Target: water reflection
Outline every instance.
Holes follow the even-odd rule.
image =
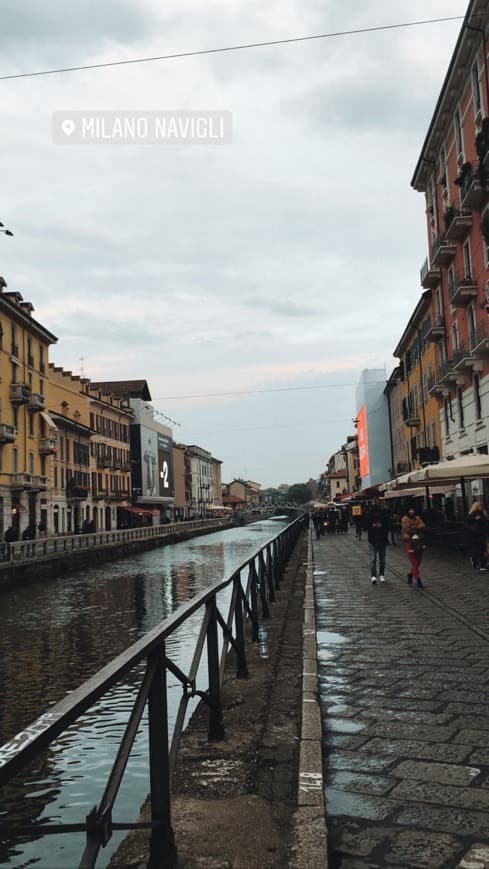
[[[268,521],[149,551],[114,563],[0,594],[0,744],[4,743],[167,616],[183,602],[231,573],[287,522]],[[126,684],[116,686],[91,714],[82,718],[53,745],[36,763],[1,790],[0,818],[3,823],[80,822],[100,799],[137,691],[137,673],[132,673]],[[84,835],[62,835],[0,844],[0,865],[18,867],[37,865],[51,869],[70,869],[77,866],[84,846]],[[148,791],[146,728],[143,721],[116,806],[118,820],[133,820]],[[203,614],[197,613],[168,640],[167,655],[185,670],[189,667],[193,651],[193,640],[200,628]],[[170,722],[172,726],[182,689],[170,675]],[[124,834],[114,835],[98,862],[104,865]],[[198,687],[205,688],[206,663],[204,658],[198,677]]]

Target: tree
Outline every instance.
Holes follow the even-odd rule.
[[[287,495],[287,500],[293,502],[301,504],[305,504],[311,500],[311,493],[308,485],[304,483],[298,483],[290,486]]]

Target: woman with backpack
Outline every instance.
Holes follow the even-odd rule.
[[[401,534],[409,560],[411,569],[407,576],[408,585],[411,585],[414,578],[419,589],[423,588],[423,584],[420,575],[420,565],[424,548],[423,539],[423,534],[425,526],[423,521],[417,514],[414,506],[410,506],[401,521]]]

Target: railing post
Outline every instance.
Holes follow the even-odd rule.
[[[272,544],[272,556],[273,572],[275,588],[277,590],[281,589],[280,588],[281,573],[278,558],[278,544],[276,538]]]
[[[274,584],[273,567],[271,553],[271,549],[270,545],[266,545],[266,577],[269,593],[269,599],[271,602],[275,602],[275,593]]]
[[[237,654],[237,678],[248,678],[248,672],[245,647],[245,636],[243,610],[243,593],[240,573],[234,580],[234,584],[236,591],[235,626],[236,626],[236,641],[238,649]]]
[[[209,710],[208,741],[218,741],[224,738],[224,729],[222,713],[222,704],[220,680],[220,670],[216,606],[216,598],[215,593],[206,603],[206,609],[210,613],[207,631],[208,684]]]
[[[262,619],[270,619],[270,612],[267,599],[266,588],[265,567],[263,553],[262,549],[259,554],[259,571],[258,575],[260,595],[262,608]]]
[[[258,604],[257,576],[254,557],[250,564],[250,602],[252,617],[252,641],[254,642],[258,641],[258,620],[259,622]]]
[[[150,856],[149,865],[150,869],[173,869],[177,864],[177,855],[171,821],[170,773],[169,764],[167,686],[165,658],[165,647],[164,642],[148,659],[149,666],[156,657],[157,662],[148,697],[149,760],[150,766],[151,818],[158,826],[152,829],[150,843]]]

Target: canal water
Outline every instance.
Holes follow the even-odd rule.
[[[180,604],[227,576],[291,520],[284,518],[264,521],[155,549],[132,557],[0,594],[0,746],[174,611]],[[0,823],[80,823],[100,799],[137,690],[137,673],[133,673],[126,683],[116,686],[97,708],[79,720],[39,760],[0,791]],[[86,841],[82,834],[65,834],[0,843],[0,867],[38,866],[42,869],[76,869]],[[149,790],[146,728],[143,720],[114,810],[114,821],[133,821]],[[197,615],[183,625],[167,644],[167,655],[185,671],[193,655],[193,639],[200,629],[201,615]],[[100,855],[97,866],[105,866],[125,833],[115,833]],[[170,726],[172,726],[182,689],[170,675]],[[205,689],[205,666],[199,674],[197,688]]]

